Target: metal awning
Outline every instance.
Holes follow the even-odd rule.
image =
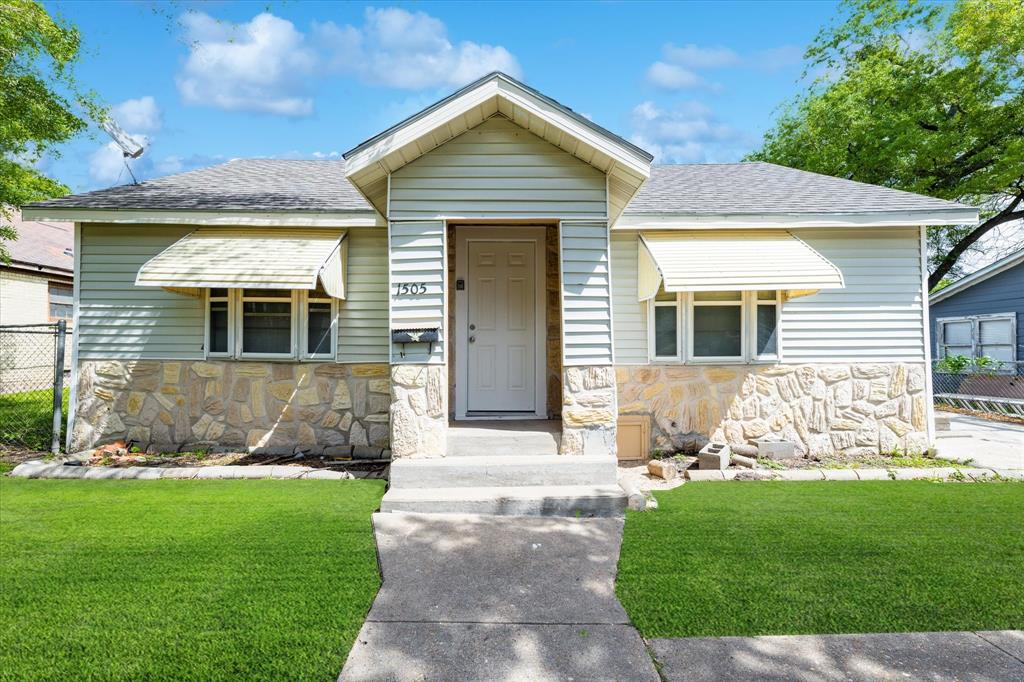
[[[805,293],[817,290],[845,287],[840,269],[796,236],[785,230],[685,230],[687,231],[642,232],[640,236],[638,286],[638,298],[642,301],[653,298],[664,283],[665,292],[710,291],[782,290]]]
[[[311,290],[316,288],[318,279],[331,297],[345,299],[347,242],[345,230],[281,228],[277,229],[202,227],[188,234],[148,261],[139,269],[135,283],[139,286],[157,286],[183,293],[192,293],[208,288],[299,289]]]

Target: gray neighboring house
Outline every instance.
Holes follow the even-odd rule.
[[[347,152],[343,161],[238,160],[203,170],[34,204],[24,210],[34,218],[75,221],[76,333],[72,450],[119,438],[160,447],[212,445],[274,451],[391,447],[394,458],[391,493],[412,480],[410,499],[424,499],[444,476],[449,430],[480,419],[514,421],[492,438],[512,438],[532,420],[555,420],[559,452],[581,463],[690,447],[709,438],[737,443],[770,433],[787,439],[813,455],[923,449],[931,442],[928,323],[924,239],[926,226],[976,221],[976,209],[945,201],[764,163],[652,166],[652,155],[507,75],[488,75]],[[530,464],[532,485],[576,485],[584,480],[572,460],[553,454]],[[615,487],[614,465],[599,477]]]
[[[1024,361],[1024,249],[1021,249],[959,280],[930,296],[929,303],[932,323],[933,357],[940,359],[949,355],[961,355],[973,358],[987,356],[1006,364],[1007,371],[1013,364]]]

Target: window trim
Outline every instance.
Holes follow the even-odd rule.
[[[72,323],[74,316],[74,301],[73,284],[52,280],[47,280],[47,314],[49,322],[54,323],[64,320],[67,323]],[[53,298],[53,288],[67,289],[67,302],[55,302]],[[68,307],[69,313],[67,316],[57,317],[52,314],[52,306],[56,304]]]
[[[758,290],[741,291],[739,301],[697,301],[692,292],[677,292],[675,301],[657,301],[655,297],[647,300],[648,363],[674,363],[699,365],[712,364],[775,364],[783,361],[782,309],[785,299],[785,291],[775,289],[775,298],[771,300],[758,300]],[[695,307],[718,306],[736,306],[741,308],[741,356],[714,356],[698,357],[693,354],[693,313]],[[656,356],[655,308],[659,306],[677,306],[677,356]],[[757,354],[756,322],[757,310],[760,305],[774,305],[776,309],[776,354]]]
[[[204,353],[206,358],[242,360],[285,360],[309,362],[336,362],[338,343],[338,317],[340,308],[338,300],[330,296],[310,298],[313,291],[291,289],[289,298],[277,297],[245,296],[241,288],[229,288],[227,297],[211,297],[208,287],[203,294],[204,334]],[[290,353],[259,353],[243,352],[243,302],[286,302],[291,304],[290,327]],[[330,353],[308,354],[308,307],[310,302],[331,302],[331,330]],[[212,300],[228,300],[228,343],[226,352],[211,352],[210,304]]]
[[[949,346],[963,346],[967,344],[945,344],[945,325],[949,323],[966,322],[971,322],[971,359],[979,358],[978,351],[982,345],[1009,345],[1011,353],[1011,360],[1001,362],[1013,364],[1018,361],[1017,352],[1017,314],[1012,312],[966,316],[944,317],[935,319],[936,325],[935,333],[936,343],[936,359],[943,359],[947,357],[945,349]],[[1006,320],[1010,322],[1010,344],[980,344],[980,322]]]

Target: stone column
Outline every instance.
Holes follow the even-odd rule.
[[[565,367],[563,382],[562,435],[560,453],[568,455],[616,455],[617,396],[614,370],[611,366]]]
[[[440,457],[446,454],[447,420],[447,366],[439,364],[426,365],[402,364],[391,366],[391,403],[390,412],[392,456],[396,458],[405,457]]]

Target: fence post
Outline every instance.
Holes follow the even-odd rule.
[[[61,320],[57,322],[53,390],[53,414],[51,448],[51,452],[56,455],[60,452],[63,389],[64,362],[66,327],[66,320]]]

